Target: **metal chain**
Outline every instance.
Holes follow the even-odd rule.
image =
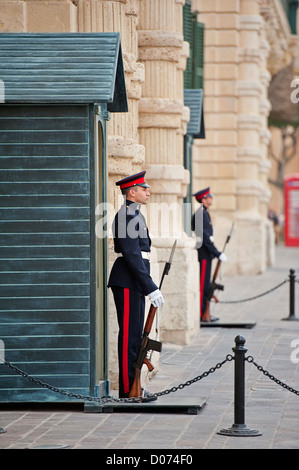
[[[37,378],[32,376],[21,370],[7,361],[2,361],[4,364],[18,374],[22,376],[32,382],[36,383],[41,386],[50,390],[70,397],[75,398],[82,400],[93,401],[97,401],[103,403],[114,402],[133,403],[140,402],[140,398],[127,398],[101,397],[103,398],[87,396],[66,391],[66,390],[58,388],[48,384]],[[221,368],[225,363],[234,359],[232,355],[227,355],[225,360],[221,362],[216,364],[215,367],[211,367],[209,370],[198,376],[184,383],[182,383],[177,386],[165,390],[161,392],[156,393],[152,394],[158,397],[158,396],[162,396],[182,389],[186,386],[188,386],[198,381],[212,373]]]
[[[140,401],[140,398],[134,398],[136,397],[129,398],[125,398],[103,397],[97,397],[87,396],[70,392],[66,390],[58,388],[48,384],[37,378],[26,373],[10,363],[6,361],[2,361],[4,364],[15,372],[28,380],[37,384],[44,388],[46,388],[52,391],[72,398],[76,398],[81,400],[92,401],[97,401],[102,403],[113,402],[122,402],[135,403]]]
[[[240,300],[230,301],[223,301],[219,300],[218,303],[226,304],[233,303],[239,303],[248,301],[256,299],[265,295],[271,292],[285,284],[285,283],[289,281],[287,280],[289,279],[285,280],[276,286],[269,290],[261,294],[257,295],[253,297]]]
[[[116,398],[111,396],[109,397],[93,397],[66,391],[66,390],[58,388],[48,384],[37,378],[32,376],[21,370],[7,361],[0,360],[1,362],[18,374],[22,376],[30,381],[35,383],[54,392],[59,393],[72,398],[89,401],[96,401],[102,403],[120,402],[125,403],[137,403],[141,401],[141,398]],[[232,355],[228,354],[224,361],[218,363],[207,371],[192,379],[164,391],[152,394],[158,397],[171,393],[173,393],[201,380],[222,367],[226,363],[235,360],[235,359]],[[271,374],[261,366],[257,364],[252,356],[248,356],[243,359],[256,366],[257,369],[276,383],[291,392],[299,396],[299,391],[287,385]]]
[[[216,364],[215,367],[212,367],[207,371],[200,375],[177,386],[175,386],[171,388],[155,394],[156,396],[160,396],[167,395],[167,394],[175,392],[182,389],[186,386],[189,386],[194,383],[206,377],[210,374],[215,372],[218,368],[219,369],[227,362],[234,360],[234,357],[231,355],[227,355],[225,360],[221,362]]]
[[[287,385],[278,379],[273,375],[271,374],[261,366],[257,364],[252,356],[247,356],[249,357],[245,357],[245,360],[250,363],[251,363],[256,366],[256,367],[259,371],[263,372],[264,375],[268,377],[276,383],[289,391],[299,396],[299,391]]]

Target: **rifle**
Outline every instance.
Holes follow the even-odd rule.
[[[210,303],[212,298],[214,298],[215,302],[218,303],[218,298],[214,295],[214,291],[217,290],[223,291],[224,289],[224,285],[217,283],[216,281],[220,268],[222,261],[218,259],[213,276],[211,282],[206,303],[206,308],[203,317],[207,317],[210,318]],[[224,252],[227,244],[229,243],[233,231],[234,225],[234,221],[233,223],[230,232],[226,239],[222,252]]]
[[[150,339],[149,337],[157,308],[152,303],[151,305],[148,314],[143,333],[138,355],[135,364],[134,362],[135,372],[134,381],[128,397],[136,397],[138,398],[142,396],[141,381],[140,383],[141,375],[141,370],[144,363],[150,372],[155,368],[147,357],[149,351],[156,351],[161,352],[162,348],[162,343],[158,341]],[[159,287],[160,291],[162,286],[165,275],[168,275],[172,262],[177,242],[175,239],[168,262],[166,262],[164,268]]]

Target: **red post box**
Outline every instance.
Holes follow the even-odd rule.
[[[293,174],[287,176],[284,181],[285,203],[285,246],[299,246],[299,174]]]

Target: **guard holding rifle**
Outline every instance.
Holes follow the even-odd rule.
[[[134,366],[138,353],[141,341],[144,322],[145,306],[145,296],[149,295],[150,302],[156,307],[160,307],[164,302],[161,291],[153,281],[150,274],[150,252],[151,242],[145,219],[140,210],[141,204],[147,204],[150,195],[149,187],[144,178],[146,172],[143,171],[116,182],[124,196],[124,203],[116,215],[113,224],[114,249],[118,256],[113,265],[110,275],[108,285],[112,290],[116,307],[119,328],[118,345],[119,375],[119,398],[128,398],[134,380],[135,370]],[[158,396],[142,390],[142,401],[146,402],[156,400]]]
[[[192,216],[192,229],[195,233],[197,238],[196,247],[198,254],[198,260],[200,264],[200,297],[201,301],[200,306],[200,318],[201,322],[205,322],[218,321],[217,317],[211,315],[209,309],[206,308],[208,299],[211,282],[211,270],[212,260],[216,257],[221,261],[226,261],[227,259],[226,255],[215,247],[213,239],[213,229],[210,216],[208,210],[213,202],[213,196],[210,191],[209,187],[194,194],[195,198],[201,205],[197,212]]]

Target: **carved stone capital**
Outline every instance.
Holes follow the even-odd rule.
[[[239,49],[238,53],[239,59],[240,62],[244,62],[259,64],[261,59],[261,53],[260,49],[256,48],[244,47]]]
[[[261,16],[259,15],[240,15],[239,22],[240,30],[253,31],[260,33],[261,30],[263,26],[263,20]]]
[[[167,47],[174,48],[172,47],[182,48],[184,40],[182,34],[178,32],[165,31],[157,30],[138,30],[138,45],[141,47]]]
[[[261,85],[258,81],[250,80],[241,80],[239,81],[238,81],[236,89],[238,98],[243,96],[246,97],[250,96],[253,97],[259,97],[263,90]]]
[[[271,140],[271,133],[269,129],[263,128],[265,129],[261,129],[259,134],[260,136],[261,143],[265,144],[264,145],[268,146]]]
[[[134,54],[124,52],[123,55],[124,64],[124,68],[126,76],[126,86],[128,98],[136,99],[140,99],[141,95],[141,86],[143,82],[144,84],[145,78],[145,74],[144,65],[136,61]]]
[[[260,148],[244,146],[245,147],[239,147],[237,150],[238,163],[251,163],[255,164],[259,163],[260,159],[261,159],[262,153]]]
[[[171,165],[155,164],[147,165],[147,180],[150,181],[151,190],[153,191],[153,194],[173,194],[179,196],[183,196],[183,188],[184,190],[186,185],[189,177],[189,171],[187,176],[184,166],[178,165]]]
[[[144,128],[154,127],[163,128],[174,128],[179,129],[181,126],[181,121],[184,108],[184,104],[182,100],[165,98],[141,98],[139,105],[139,127]]]
[[[138,33],[139,59],[143,61],[153,60],[158,61],[163,61],[180,62],[181,58],[181,52],[184,42],[182,34],[177,32],[163,31],[157,30],[151,31],[140,30]]]
[[[126,15],[136,16],[137,17],[139,13],[139,4],[138,0],[126,0]]]
[[[253,130],[258,132],[260,130],[261,124],[261,117],[258,115],[247,114],[242,114],[238,116],[238,128],[242,130]]]
[[[121,137],[117,136],[108,136],[108,152],[109,158],[129,158],[134,159],[135,162],[140,162],[140,163],[144,162],[145,156],[145,150],[143,145],[137,144],[135,140]]]

